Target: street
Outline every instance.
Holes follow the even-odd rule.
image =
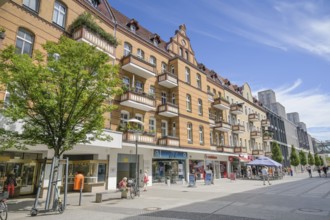
[[[307,173],[290,176],[285,176],[283,180],[278,180],[272,181],[272,185],[263,185],[262,181],[252,180],[241,180],[231,181],[227,179],[216,180],[214,185],[205,185],[201,182],[195,187],[187,187],[186,185],[178,184],[168,186],[164,184],[157,184],[148,188],[148,192],[141,192],[141,196],[134,199],[120,199],[120,194],[112,192],[104,195],[102,203],[95,203],[95,193],[84,194],[82,200],[82,206],[78,206],[78,194],[69,194],[67,210],[62,214],[54,213],[41,214],[30,218],[41,219],[77,219],[81,220],[88,219],[180,219],[229,219],[279,219],[283,220],[306,219],[311,219],[315,220],[322,219],[330,219],[330,178],[319,178],[319,177],[309,178]],[[29,215],[29,211],[33,203],[33,199],[15,199],[8,202],[10,211],[8,219],[26,219]]]

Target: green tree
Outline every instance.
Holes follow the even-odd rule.
[[[298,155],[297,155],[295,147],[292,145],[291,151],[290,160],[291,165],[295,167],[299,165],[300,162],[299,159]]]
[[[282,153],[279,146],[277,142],[272,142],[272,150],[271,148],[272,155],[272,159],[280,163],[282,163],[283,159]]]
[[[58,157],[78,143],[88,143],[96,139],[111,141],[111,137],[103,133],[105,122],[104,115],[117,107],[109,103],[112,98],[121,92],[120,85],[121,81],[118,76],[118,67],[109,64],[109,56],[101,52],[95,48],[85,43],[77,42],[66,37],[61,37],[58,43],[48,41],[43,47],[48,56],[43,56],[41,52],[37,51],[32,56],[16,54],[14,46],[9,46],[0,52],[0,85],[5,85],[7,90],[10,94],[10,102],[2,111],[3,115],[13,122],[19,121],[23,122],[23,133],[2,130],[0,134],[2,140],[1,144],[2,150],[12,146],[18,147],[28,145],[43,144],[54,150],[54,155]]]
[[[324,164],[324,162],[322,156],[319,156],[320,162],[320,166],[323,166]]]
[[[310,151],[308,154],[308,164],[312,166],[313,165],[315,164],[314,158],[312,154],[311,153]]]
[[[314,157],[315,165],[318,166],[320,166],[320,159],[317,153],[314,155]]]
[[[299,152],[299,157],[300,163],[303,167],[304,166],[308,163],[307,162],[306,154],[302,151]]]

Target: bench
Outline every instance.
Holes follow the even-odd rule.
[[[103,199],[103,196],[108,195],[110,196],[110,199],[127,198],[127,191],[123,191],[115,190],[117,191],[112,191],[100,192],[96,193],[95,202],[98,203],[102,203]],[[120,192],[120,197],[119,195]],[[112,195],[114,196],[111,196]]]

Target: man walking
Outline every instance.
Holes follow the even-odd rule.
[[[312,178],[311,167],[309,166],[306,168],[309,174],[309,177]]]
[[[269,185],[271,185],[270,181],[269,180],[268,170],[267,170],[266,166],[263,166],[262,170],[261,171],[263,178],[263,185],[267,185],[265,184],[265,180],[267,180]]]
[[[323,171],[326,178],[327,176],[327,167],[325,166],[323,166]]]

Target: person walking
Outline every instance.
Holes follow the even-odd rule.
[[[326,178],[327,178],[327,167],[325,166],[323,166],[323,171]]]
[[[17,185],[15,174],[13,172],[8,174],[5,182],[5,187],[8,192],[10,198],[14,197],[15,192],[15,188]]]
[[[147,187],[149,180],[147,169],[146,171],[145,169],[143,181],[144,185],[144,191],[147,191]]]
[[[309,166],[306,168],[308,172],[310,178],[312,178],[312,176],[311,167]]]
[[[321,176],[321,169],[319,165],[317,169],[319,176],[320,178]]]
[[[261,171],[263,178],[263,185],[266,185],[265,182],[267,180],[269,185],[271,185],[270,181],[269,180],[268,170],[267,170],[266,166],[263,166],[262,170]]]

